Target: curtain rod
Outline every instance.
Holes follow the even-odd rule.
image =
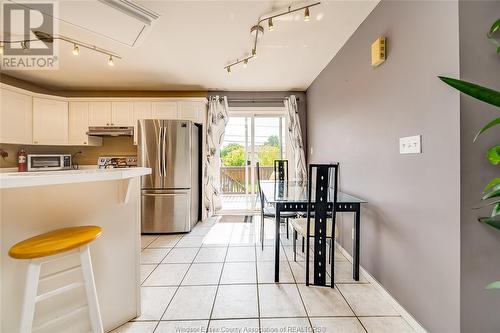
[[[282,102],[289,97],[285,97],[283,98],[279,98],[255,99],[234,99],[228,98],[228,102],[243,102],[256,103],[275,102]],[[300,101],[299,97],[295,99],[298,101]]]

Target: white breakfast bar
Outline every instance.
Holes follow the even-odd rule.
[[[8,250],[15,243],[30,237],[52,230],[64,227],[82,225],[97,225],[103,228],[102,236],[91,244],[91,254],[101,314],[105,331],[108,331],[140,315],[141,308],[140,295],[140,216],[141,202],[140,191],[141,187],[140,176],[152,173],[150,168],[135,168],[98,170],[92,169],[29,173],[0,173],[0,203],[0,332],[17,332],[20,319],[21,305],[27,266],[26,261],[13,259],[8,256]],[[85,292],[80,288],[37,304],[35,322],[44,322],[55,317],[62,316],[85,303]],[[55,323],[44,331],[53,333],[60,332],[88,331],[88,316],[86,311],[76,311],[73,315]],[[75,265],[76,256],[69,256],[53,262],[42,268],[41,276]],[[53,279],[49,279],[39,286],[40,290],[50,290],[69,279],[79,279],[81,272],[77,271]]]

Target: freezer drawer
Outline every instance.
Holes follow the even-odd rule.
[[[189,232],[191,228],[191,207],[191,189],[184,189],[182,190],[148,190],[142,191],[142,233],[164,233]]]

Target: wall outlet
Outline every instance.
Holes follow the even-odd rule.
[[[421,135],[417,135],[415,136],[403,137],[399,139],[399,148],[400,154],[418,154],[422,153],[421,144]]]
[[[312,157],[313,153],[313,147],[310,147],[310,154]]]
[[[352,228],[351,231],[352,231],[351,234],[351,239],[354,240],[354,228]]]

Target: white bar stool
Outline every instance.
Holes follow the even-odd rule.
[[[20,327],[20,333],[26,333],[45,328],[78,312],[84,307],[88,307],[90,323],[93,333],[103,333],[103,328],[94,279],[89,248],[89,243],[101,235],[102,228],[97,226],[79,226],[59,229],[27,239],[16,244],[10,248],[9,253],[11,258],[29,260],[29,263],[25,286]],[[59,317],[45,322],[34,328],[33,325],[36,303],[83,286],[86,291],[87,305],[76,309]],[[58,272],[51,274],[40,279],[40,265],[54,261],[50,256],[70,251],[75,249],[79,249],[80,265]],[[38,286],[39,282],[74,271],[82,269],[83,283],[77,282],[38,295]]]

